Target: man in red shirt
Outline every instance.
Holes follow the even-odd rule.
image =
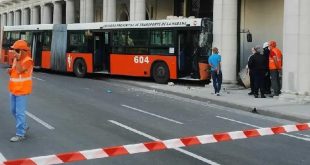
[[[282,54],[281,50],[276,47],[277,46],[275,41],[269,41],[269,48],[270,52],[269,57],[269,66],[271,81],[271,86],[273,90],[273,95],[272,93],[271,97],[275,96],[279,96],[281,88],[280,79],[279,75],[282,70]]]

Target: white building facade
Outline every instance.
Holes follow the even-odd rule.
[[[164,19],[168,16],[174,15],[179,16],[207,16],[212,18],[213,22],[213,45],[219,48],[223,61],[223,75],[224,83],[236,83],[238,79],[238,71],[245,66],[252,47],[270,40],[276,40],[279,48],[283,51],[284,64],[283,69],[283,76],[282,80],[283,84],[281,98],[287,98],[296,99],[300,101],[310,101],[310,30],[310,10],[308,10],[310,4],[310,0],[0,0],[0,22],[1,26],[23,25],[36,24],[60,24],[115,21],[122,21],[154,19]],[[246,42],[246,36],[243,32],[250,31],[253,35],[253,42]]]

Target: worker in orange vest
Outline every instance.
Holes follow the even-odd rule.
[[[14,52],[14,60],[12,66],[8,71],[10,78],[8,87],[10,94],[11,111],[15,119],[16,123],[16,135],[9,140],[12,142],[18,142],[24,140],[27,129],[29,128],[26,123],[26,105],[27,97],[32,91],[32,82],[33,62],[31,58],[30,49],[28,46],[26,41],[22,40],[17,40],[11,47]]]
[[[269,41],[269,51],[270,49],[269,58],[269,66],[271,81],[271,86],[273,90],[273,95],[272,93],[271,97],[275,96],[279,96],[281,88],[280,79],[280,73],[282,69],[282,54],[281,50],[277,48],[277,43],[274,41]]]

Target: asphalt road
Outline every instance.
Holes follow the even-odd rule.
[[[107,78],[103,75],[82,79],[69,75],[41,72],[34,72],[34,87],[33,92],[28,101],[28,122],[31,128],[27,139],[20,143],[10,143],[9,138],[15,134],[14,122],[9,110],[9,99],[7,89],[8,77],[5,72],[5,68],[0,66],[0,160],[49,155],[59,153],[138,143],[150,141],[154,138],[165,140],[187,136],[210,134],[218,132],[237,131],[247,129],[290,124],[294,122],[249,113],[235,109],[218,105],[212,105],[204,102],[169,94],[161,93],[128,84],[126,80]],[[264,164],[273,165],[310,165],[310,131],[292,133],[285,135],[268,136],[257,138],[194,146],[177,150],[169,150],[122,156],[118,157],[75,162],[70,164],[98,165],[102,164],[125,165],[133,164],[140,165],[165,165],[175,164],[182,165],[215,164],[228,165],[260,165]]]

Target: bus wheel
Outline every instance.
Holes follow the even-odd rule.
[[[74,69],[73,67],[74,71],[74,74],[78,77],[80,78],[85,77],[85,76],[87,72],[87,67],[85,61],[82,59],[77,59],[74,63]]]
[[[158,62],[154,64],[152,68],[152,76],[155,81],[156,82],[162,84],[163,84],[167,83],[170,77],[169,69],[167,65],[163,62]]]

